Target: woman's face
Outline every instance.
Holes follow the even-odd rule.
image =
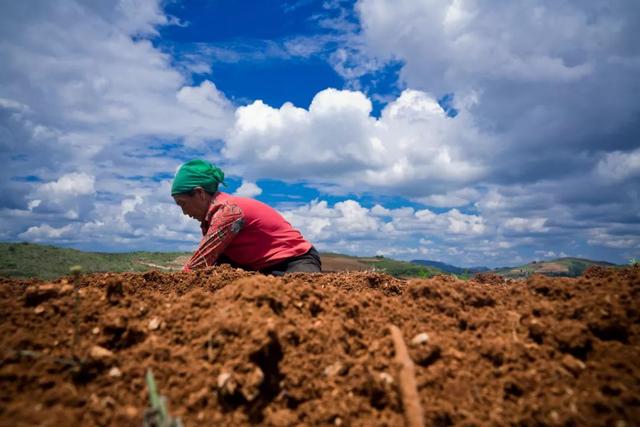
[[[204,221],[207,212],[211,201],[211,196],[198,186],[197,188],[193,190],[192,194],[180,194],[173,196],[176,203],[181,207],[183,214],[200,221],[200,222]]]

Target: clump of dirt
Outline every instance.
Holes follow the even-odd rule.
[[[506,279],[502,276],[493,272],[481,272],[477,273],[473,276],[473,280],[485,284],[501,284],[505,283]]]
[[[388,325],[400,327],[416,367],[416,379],[426,422],[431,425],[635,425],[640,418],[640,268],[591,269],[582,277],[570,279],[533,276],[525,281],[508,281],[482,274],[467,282],[446,275],[424,280],[401,281],[380,273],[294,274],[276,278],[222,266],[192,273],[94,274],[82,276],[76,288],[68,277],[53,282],[0,280],[0,425],[68,425],[101,426],[140,425],[148,399],[143,375],[152,368],[161,393],[167,397],[171,414],[181,416],[186,425],[403,425],[403,412]]]

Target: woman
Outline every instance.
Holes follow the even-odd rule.
[[[279,275],[292,272],[321,272],[321,261],[315,248],[274,209],[254,199],[239,197],[218,191],[218,185],[224,181],[224,173],[217,167],[203,160],[192,160],[182,165],[177,172],[172,185],[172,196],[185,215],[200,221],[203,237],[198,248],[182,270],[188,271],[216,264],[226,263],[249,270],[259,271],[265,274]]]

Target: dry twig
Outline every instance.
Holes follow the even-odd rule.
[[[73,352],[74,356],[76,353],[79,337],[79,313],[79,306],[80,302],[79,293],[79,286],[80,276],[82,271],[82,267],[78,265],[74,265],[69,269],[73,276],[74,300],[74,325],[73,348]]]
[[[410,427],[423,427],[424,423],[423,414],[416,383],[414,365],[409,355],[408,350],[402,336],[400,329],[394,325],[390,325],[389,328],[394,345],[395,355],[395,360],[397,367],[397,373],[399,388],[407,426]]]

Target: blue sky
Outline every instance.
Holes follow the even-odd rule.
[[[0,13],[0,147],[2,189],[0,199],[0,240],[37,242],[97,251],[192,250],[199,239],[199,225],[181,215],[169,196],[170,180],[180,163],[199,156],[220,165],[227,174],[228,192],[256,198],[274,206],[320,250],[362,255],[379,254],[400,259],[432,259],[463,266],[499,266],[564,256],[578,256],[624,263],[640,255],[640,48],[637,44],[640,6],[631,0],[606,5],[596,0],[513,3],[494,0],[224,1],[65,1],[3,2]]]

